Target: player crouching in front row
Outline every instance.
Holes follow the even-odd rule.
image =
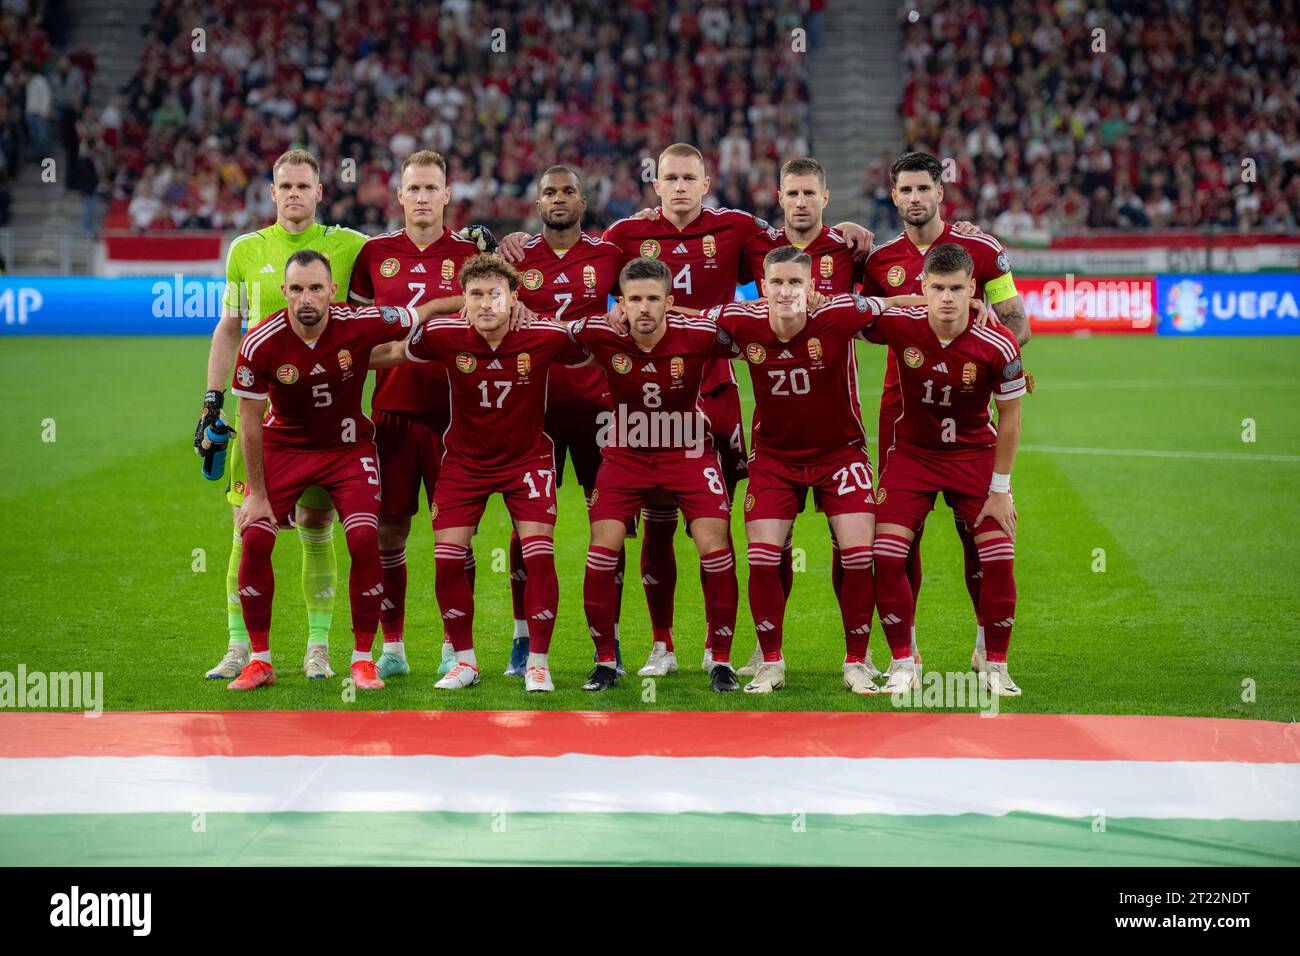
[[[350,676],[359,690],[383,688],[371,659],[383,591],[377,534],[380,487],[373,427],[360,408],[372,348],[406,337],[418,319],[413,310],[402,308],[355,308],[331,303],[337,291],[327,257],[313,250],[302,250],[288,259],[283,290],[288,307],[263,321],[244,337],[237,359],[233,393],[240,397],[241,447],[247,468],[248,489],[236,520],[243,541],[238,576],[243,618],[250,636],[251,659],[228,689],[249,690],[276,682],[268,646],[274,584],[272,556],[279,525],[287,525],[296,502],[311,485],[324,488],[342,519],[351,558],[350,595],[355,643]],[[264,423],[268,397],[275,411]]]
[[[1015,614],[1016,592],[1013,568],[1016,513],[1009,486],[1020,432],[1020,399],[1027,391],[1016,338],[1002,326],[977,327],[969,315],[974,288],[971,254],[954,243],[932,247],[925,259],[922,286],[926,307],[885,310],[864,334],[869,341],[890,345],[898,356],[903,411],[895,423],[893,448],[888,451],[876,498],[876,601],[894,662],[884,693],[902,693],[916,688],[919,683],[912,655],[913,599],[905,568],[909,549],[941,490],[960,521],[973,531],[981,568],[980,610],[985,623],[986,658],[980,673],[981,683],[999,696],[1018,696],[1022,692],[1007,673],[1006,656]],[[997,428],[989,419],[990,398],[997,402]]]

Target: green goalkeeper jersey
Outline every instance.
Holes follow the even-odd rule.
[[[250,329],[287,305],[281,289],[286,263],[293,254],[304,249],[312,249],[325,255],[330,261],[332,277],[338,288],[334,301],[346,302],[353,264],[367,237],[359,232],[339,225],[327,226],[315,222],[302,232],[294,234],[286,231],[277,222],[258,231],[240,235],[229,245],[226,270],[226,286],[223,304],[227,309],[240,311]]]

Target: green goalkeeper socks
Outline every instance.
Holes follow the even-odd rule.
[[[249,645],[249,635],[243,620],[238,581],[238,572],[242,550],[242,538],[237,528],[233,534],[233,543],[226,576],[229,645]]]
[[[331,624],[334,599],[338,578],[336,557],[333,542],[333,525],[326,528],[316,529],[297,526],[303,549],[303,561],[302,582],[307,610],[309,631],[308,644],[327,644]]]

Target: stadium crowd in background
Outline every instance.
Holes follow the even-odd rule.
[[[1300,223],[1300,26],[1285,4],[1242,0],[1208,4],[1186,0],[1160,5],[1072,0],[906,0],[899,6],[906,74],[901,105],[905,141],[913,148],[956,159],[956,179],[946,182],[945,201],[953,219],[971,219],[1005,239],[1032,229],[1216,227],[1239,230],[1287,230]],[[867,173],[866,193],[876,198],[889,169],[873,162]]]

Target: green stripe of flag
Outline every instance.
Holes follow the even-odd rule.
[[[856,815],[761,816],[744,814],[546,813],[473,814],[441,812],[383,813],[210,813],[201,819],[187,813],[29,815],[0,817],[0,865],[445,865],[468,864],[870,865],[1214,865],[1300,865],[1300,821],[1109,819],[1100,833],[1092,818],[1070,819],[1033,814],[932,816]]]

